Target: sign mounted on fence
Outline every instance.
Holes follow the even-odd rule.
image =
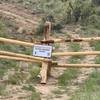
[[[34,45],[33,50],[33,56],[42,57],[50,58],[51,56],[52,50],[52,46],[42,45]]]

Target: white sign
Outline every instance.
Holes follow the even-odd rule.
[[[41,57],[45,57],[50,58],[51,56],[52,50],[52,46],[42,45],[34,45],[33,50],[33,56]]]

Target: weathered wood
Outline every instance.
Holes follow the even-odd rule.
[[[52,53],[52,56],[74,56],[87,55],[100,55],[100,51],[87,51],[83,52],[58,52]]]
[[[11,60],[22,61],[31,62],[40,63],[42,62],[38,62],[40,61],[30,59],[18,57],[14,57],[10,56],[0,55],[0,59],[6,59]]]
[[[68,42],[87,42],[96,41],[100,41],[100,37],[92,37],[90,38],[74,38],[62,39],[57,39],[45,40],[46,41],[42,40],[41,43],[55,43]]]
[[[91,38],[84,38],[70,39],[55,39],[47,40],[43,41],[45,40],[40,41],[36,41],[36,43],[48,43],[46,44],[50,43],[54,43],[67,42],[84,42],[82,41],[87,42],[96,41],[100,41],[100,37],[93,37]],[[34,43],[26,42],[12,39],[8,39],[0,37],[0,42],[7,43],[15,44],[20,45],[31,47],[34,46]]]
[[[62,42],[87,42],[96,41],[100,41],[100,37],[92,37],[88,38],[74,38],[70,39],[72,38],[66,39],[55,39],[54,42],[59,42],[57,43]]]
[[[0,42],[7,43],[15,44],[20,45],[31,47],[34,46],[34,43],[25,42],[17,40],[12,39],[8,39],[0,37]]]
[[[49,40],[50,36],[51,28],[52,25],[50,21],[46,21],[44,24],[44,31],[43,32],[44,36],[44,40],[39,42],[42,44],[48,45],[53,42]],[[41,83],[45,84],[47,80],[47,76],[50,75],[51,67],[50,65],[52,64],[49,62],[42,62],[41,75],[41,79],[42,77],[41,82]]]
[[[0,51],[0,54],[3,55],[11,56],[15,57],[19,57],[28,59],[37,60],[37,62],[40,62],[45,61],[49,62],[51,60],[44,58],[36,57],[23,54],[16,53],[4,51]]]
[[[67,67],[65,68],[69,67],[73,68],[71,67],[75,68],[79,68],[86,67],[87,68],[92,67],[96,68],[95,67],[99,68],[100,66],[100,64],[57,64],[57,62],[55,61],[53,61],[54,65],[53,67]],[[31,62],[42,63],[40,62],[35,60],[24,58],[18,57],[14,57],[10,56],[0,55],[0,59],[6,59],[20,61],[24,61]],[[42,67],[44,71],[41,72],[44,73],[45,72],[46,73],[44,69],[48,70],[47,69],[49,63],[47,62],[43,62],[42,65]],[[46,79],[46,78],[45,77],[45,79]]]
[[[52,62],[48,62],[48,69],[47,76],[51,76],[51,72]]]
[[[88,68],[92,67],[96,68],[100,68],[100,64],[59,64],[56,66],[54,67],[60,67],[73,68],[83,68],[81,67],[85,68]]]
[[[44,24],[43,35],[44,33],[44,40],[48,40],[50,36],[51,28],[52,25],[51,22],[46,20],[46,22]]]
[[[41,84],[46,84],[47,80],[48,68],[48,62],[42,62],[42,67],[40,72],[41,78]]]

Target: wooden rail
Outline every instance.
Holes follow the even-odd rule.
[[[74,56],[87,55],[100,55],[100,51],[87,51],[83,52],[61,52],[63,53],[59,52],[52,53],[52,56]]]
[[[91,38],[74,38],[62,39],[54,39],[43,41],[45,40],[39,42],[43,43],[54,43],[67,42],[87,42],[96,41],[100,41],[100,37],[93,37]]]
[[[0,55],[0,59],[6,59],[10,60],[23,61],[30,62],[41,63],[41,62],[36,60],[30,59],[19,57],[8,56],[4,55]]]
[[[57,67],[61,67],[72,68],[88,68],[92,67],[96,68],[100,68],[100,64],[58,64]]]
[[[56,40],[55,42],[85,42],[96,41],[100,41],[100,37],[92,37],[90,38],[75,38],[69,39],[71,38],[67,39],[59,39],[58,41]]]
[[[100,64],[57,64],[57,62],[55,61],[53,61],[52,65],[54,62],[54,66],[52,67],[58,67],[62,68],[60,67],[73,68],[85,68],[83,67],[88,68],[92,67],[96,68],[100,68]],[[23,61],[30,62],[41,63],[41,61],[39,61],[31,59],[19,57],[15,57],[11,56],[7,55],[9,56],[5,55],[1,55],[0,53],[0,59],[6,59],[10,60]]]
[[[34,43],[30,43],[17,40],[11,39],[1,38],[0,36],[0,42],[4,43],[8,43],[20,45],[31,47],[34,46]]]
[[[0,55],[9,56],[18,57],[27,59],[31,59],[36,61],[37,59],[37,62],[43,62],[41,61],[48,62],[51,60],[44,58],[36,57],[23,54],[15,53],[4,51],[0,51]]]
[[[15,53],[4,51],[0,51],[0,59],[7,59],[21,61],[34,62],[43,64],[42,65],[41,70],[40,75],[41,73],[41,83],[46,83],[47,79],[47,74],[50,72],[51,66],[58,67],[68,67],[79,68],[86,67],[84,68],[94,67],[99,68],[100,66],[100,64],[58,64],[58,62],[49,60],[50,59],[40,58],[42,57],[37,57],[21,54]],[[100,37],[97,37],[93,38],[86,38],[70,39],[58,39],[43,41],[37,41],[35,42],[40,44],[43,43],[47,44],[52,43],[68,42],[84,42],[82,41],[86,42],[95,41],[100,41]],[[83,52],[56,52],[52,53],[52,56],[73,56],[88,55],[100,55],[100,51],[87,51]],[[0,42],[3,43],[9,43],[19,45],[21,45],[29,47],[33,47],[34,45],[34,43],[25,42],[11,39],[8,39],[0,37]]]
[[[71,39],[64,39],[66,40],[62,39],[56,39],[52,40],[40,41],[36,41],[36,43],[53,43],[66,42],[84,42],[82,41],[86,42],[95,41],[100,41],[100,37],[96,37],[94,38],[85,38]],[[0,42],[4,43],[8,43],[20,45],[31,47],[34,46],[34,43],[26,42],[21,41],[12,39],[8,39],[0,37]]]

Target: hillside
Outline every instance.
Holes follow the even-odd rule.
[[[51,38],[60,38],[67,39],[65,38],[96,37],[100,37],[100,0],[44,0],[1,0],[0,3],[0,37],[24,41],[33,43],[36,40],[43,40],[43,27],[44,23],[48,18],[52,23],[52,27]],[[40,84],[40,78],[39,74],[41,69],[40,64],[28,62],[0,59],[0,100],[99,100],[100,96],[100,69],[98,68],[84,68],[52,68],[51,75],[48,79],[47,84],[45,85]],[[100,51],[100,41],[92,42],[82,42],[78,43],[74,42],[68,43],[58,43],[51,45],[54,47],[54,51],[63,52],[68,51],[72,51],[76,52],[81,51]],[[100,64],[100,57],[96,55],[89,55],[87,56],[72,56],[56,57],[52,58],[62,64],[70,63],[68,64],[74,64],[79,63],[83,64],[87,63],[92,64]],[[32,55],[32,48],[19,45],[14,45],[10,44],[0,43],[0,50],[2,50],[19,53],[30,55]]]

